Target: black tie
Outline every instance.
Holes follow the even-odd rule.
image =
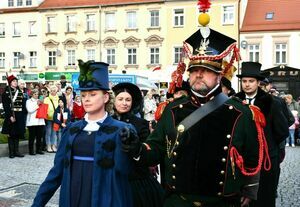
[[[248,104],[252,105],[250,104],[252,104],[252,100],[255,98],[245,98],[248,100]]]

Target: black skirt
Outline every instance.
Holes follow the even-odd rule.
[[[71,186],[70,184],[71,207],[92,207],[92,191],[93,169],[93,161],[73,159],[71,169]],[[96,132],[89,133],[84,131],[79,134],[79,135],[75,137],[72,147],[72,156],[85,157],[90,157],[90,158],[94,157],[94,144]]]
[[[130,185],[131,185],[134,204],[134,207],[162,207],[163,205],[164,192],[163,189],[160,184],[153,176],[150,175],[147,177],[136,179],[131,179],[130,181]]]

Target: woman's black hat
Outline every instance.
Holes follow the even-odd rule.
[[[143,100],[142,93],[138,87],[134,84],[127,82],[121,82],[123,83],[118,83],[118,84],[112,87],[112,89],[116,97],[119,93],[126,91],[131,95],[132,99],[132,106],[131,110],[135,109],[135,108],[140,106]]]

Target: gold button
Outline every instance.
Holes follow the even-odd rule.
[[[228,150],[228,146],[224,146],[224,149],[225,151]]]
[[[226,159],[224,158],[222,158],[222,162],[226,162]]]
[[[174,186],[172,186],[172,189],[176,189],[176,187]]]
[[[229,106],[229,109],[232,110],[233,108],[233,106]]]
[[[229,133],[226,137],[229,139],[230,137],[231,139],[231,135]]]
[[[220,192],[219,191],[217,195],[220,196],[223,194]]]
[[[172,153],[174,154],[172,155],[177,156],[177,153],[175,152]]]
[[[175,181],[176,177],[175,174],[174,176],[173,174],[172,179],[174,179]]]
[[[176,168],[176,164],[172,164],[172,167],[175,168]]]
[[[224,172],[223,170],[219,173],[224,174],[225,174],[225,170]]]
[[[180,103],[179,108],[183,108],[183,105],[181,104]]]
[[[219,185],[223,185],[223,184],[222,180],[220,183],[219,181]]]
[[[177,140],[175,144],[178,145],[179,145],[179,142]]]

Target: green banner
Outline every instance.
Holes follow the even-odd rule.
[[[72,79],[72,75],[75,74],[76,74],[79,72],[45,72],[45,80],[52,81],[56,80],[60,80],[60,77],[61,75],[65,75],[66,76],[66,80],[69,81],[73,80]]]

